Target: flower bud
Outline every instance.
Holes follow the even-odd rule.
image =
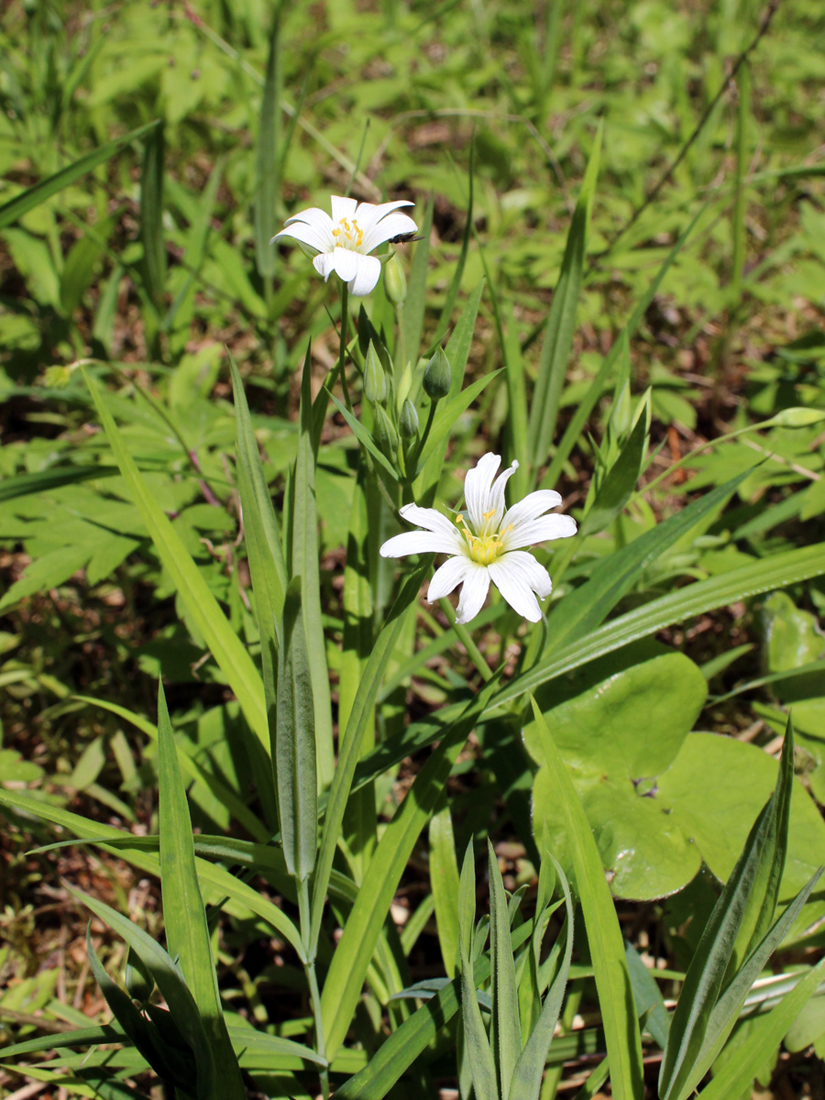
[[[449,362],[442,348],[438,348],[428,364],[423,377],[423,388],[428,397],[435,402],[446,396],[450,392],[451,380],[451,372]]]
[[[402,406],[399,419],[399,427],[401,435],[404,440],[414,440],[419,430],[419,418],[416,408],[410,400],[406,399]]]
[[[389,457],[396,454],[398,447],[398,437],[395,427],[387,413],[381,405],[376,405],[374,411],[375,419],[373,429],[374,437],[381,448]]]
[[[803,407],[792,407],[782,410],[761,426],[774,426],[792,428],[799,428],[809,426],[825,419],[825,410]]]
[[[385,401],[388,393],[387,383],[381,362],[372,342],[370,342],[366,357],[364,372],[364,395],[370,403],[375,404]]]
[[[384,265],[383,270],[385,292],[388,299],[395,307],[404,303],[407,293],[407,282],[402,264],[397,254],[393,254]]]

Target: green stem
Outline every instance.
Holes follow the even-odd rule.
[[[339,357],[338,371],[346,407],[349,412],[354,412],[348,389],[345,372],[347,348],[348,324],[348,284],[342,282]]]
[[[308,878],[298,881],[298,895],[299,915],[302,939],[305,947],[306,960],[304,967],[308,983],[315,1028],[315,1040],[316,1052],[320,1057],[325,1058],[325,1045],[321,1007],[321,999],[317,979],[315,964],[317,943],[312,943],[311,932],[311,913]],[[326,1100],[330,1097],[328,1067],[324,1066],[319,1072],[322,1097]]]
[[[431,400],[427,422],[423,433],[420,438],[415,454],[414,460],[411,463],[412,474],[407,476],[410,484],[415,480],[418,463],[431,430],[434,419],[438,400]]]
[[[492,679],[493,674],[466,627],[462,624],[458,624],[455,619],[455,613],[447,598],[441,598],[439,603],[450,624],[453,628],[485,683]]]

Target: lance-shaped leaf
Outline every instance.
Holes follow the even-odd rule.
[[[270,278],[274,274],[276,253],[270,241],[275,232],[276,203],[278,194],[279,138],[280,107],[279,102],[279,36],[280,8],[276,5],[269,41],[269,50],[262,96],[258,135],[256,162],[257,183],[254,206],[254,233],[256,264],[259,275],[263,278]]]
[[[206,916],[196,870],[192,826],[183,780],[162,685],[159,681],[158,702],[159,793],[159,824],[161,885],[167,946],[173,957],[177,958],[196,1003],[213,1054],[217,1094],[237,1100],[243,1100],[245,1092],[237,1061],[231,1046],[221,1005]]]
[[[166,252],[164,236],[163,217],[165,161],[165,144],[163,127],[159,125],[148,134],[146,142],[141,177],[140,200],[140,236],[144,251],[143,266],[146,288],[154,304],[159,305],[164,294],[166,275]]]
[[[493,981],[492,992],[496,1063],[500,1097],[509,1097],[514,1069],[522,1052],[520,1019],[507,898],[494,849],[488,837],[488,856],[490,883],[490,942],[493,965]]]
[[[509,1092],[509,1100],[538,1100],[545,1066],[565,994],[572,955],[574,918],[573,904],[569,886],[560,864],[550,856],[563,892],[566,914],[564,955],[547,993],[537,1022],[520,1055],[514,1070]]]
[[[317,769],[322,787],[327,787],[333,779],[334,763],[329,677],[322,621],[319,569],[318,526],[315,483],[316,455],[313,443],[313,417],[311,387],[311,359],[308,345],[302,375],[298,453],[290,488],[289,501],[289,574],[301,578],[301,601],[313,697]]]
[[[599,166],[602,129],[600,124],[569,231],[560,273],[549,312],[529,421],[529,451],[534,477],[537,470],[546,460],[554,432],[567,363],[575,331],[576,313],[580,294],[589,223]]]
[[[472,840],[466,850],[460,878],[459,893],[459,947],[461,970],[461,1009],[466,1057],[471,1069],[474,1092],[477,1100],[500,1100],[496,1077],[496,1067],[482,1019],[477,996],[474,968],[475,873]],[[495,969],[495,951],[491,948],[494,973]]]
[[[308,654],[301,605],[301,577],[294,577],[286,593],[278,659],[276,737],[276,770],[282,844],[288,872],[300,881],[307,879],[315,865],[317,834],[317,788],[315,718]]]
[[[172,1014],[176,1026],[193,1053],[196,1066],[196,1078],[190,1090],[200,1100],[208,1100],[215,1095],[216,1079],[212,1045],[197,1005],[176,963],[155,939],[133,922],[96,898],[69,887],[70,893],[124,939],[128,946],[138,954],[157,985]]]
[[[530,696],[534,717],[537,723],[547,764],[554,778],[565,819],[567,834],[573,841],[572,859],[576,874],[576,885],[585,921],[605,1034],[613,1094],[618,1100],[637,1100],[643,1093],[641,1043],[621,932],[599,852],[588,821],[569,774],[545,720],[534,698]]]

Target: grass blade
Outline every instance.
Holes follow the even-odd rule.
[[[165,160],[165,142],[163,127],[159,124],[148,136],[145,145],[141,179],[140,202],[140,237],[143,247],[143,273],[148,294],[156,306],[160,305],[164,294],[166,278],[166,252],[163,221]]]
[[[600,123],[570,227],[558,281],[554,292],[548,317],[530,414],[528,448],[534,481],[540,466],[544,464],[553,438],[567,363],[573,341],[590,217],[600,161],[602,127]]]
[[[507,1098],[510,1094],[513,1074],[522,1052],[521,1039],[521,1022],[516,987],[516,978],[507,899],[497,859],[491,842],[488,837],[488,858],[490,882],[490,946],[493,968],[492,997],[499,1095]]]
[[[368,869],[332,960],[322,994],[322,1010],[328,1058],[334,1057],[348,1029],[374,949],[399,882],[419,835],[434,812],[455,760],[495,689],[494,679],[474,699],[455,723],[445,732],[441,743],[422,768],[393,818],[385,829]]]
[[[475,874],[473,848],[471,840],[466,850],[460,879],[459,898],[460,919],[459,924],[459,940],[461,987],[461,1009],[466,1059],[471,1069],[473,1089],[476,1100],[499,1100],[500,1096],[496,1078],[496,1066],[481,1016],[477,995],[473,962],[474,955],[473,934],[475,919]],[[495,946],[491,944],[492,967],[494,976],[496,969]]]
[[[269,49],[262,96],[256,157],[257,182],[254,205],[254,240],[257,272],[266,281],[271,280],[275,270],[276,252],[270,241],[276,231],[276,208],[278,195],[279,143],[280,109],[278,105],[280,77],[279,50],[280,7],[276,6],[269,38]]]
[[[643,319],[665,276],[681,251],[705,209],[704,204],[674,245],[645,293],[639,301],[626,325],[608,353],[582,402],[578,406],[562,437],[540,486],[553,489],[571,452],[582,435],[585,425],[610,377],[615,363],[622,351],[623,343],[621,337],[631,338]]]
[[[126,145],[157,130],[161,125],[160,120],[155,120],[133,130],[121,137],[108,142],[52,175],[32,186],[0,206],[0,229],[4,229],[55,194],[69,186],[81,177],[109,159]]]
[[[399,326],[399,346],[394,363],[394,382],[397,389],[401,376],[409,361],[414,371],[417,364],[426,306],[426,283],[428,271],[429,250],[433,219],[433,199],[431,195],[426,208],[423,224],[420,228],[421,239],[417,245],[409,278],[407,296],[404,303]]]
[[[221,1006],[206,917],[196,871],[192,827],[184,786],[162,684],[159,683],[158,703],[160,864],[164,922],[168,951],[178,960],[194,999],[214,1059],[215,1087],[218,1095],[242,1100],[246,1095],[236,1058],[229,1039]]]
[[[332,865],[343,823],[356,766],[360,758],[362,741],[384,673],[395,648],[411,607],[418,595],[422,581],[431,565],[431,558],[427,555],[427,560],[410,576],[390,611],[385,625],[375,642],[353,702],[329,795],[320,843],[316,872],[313,883],[311,944],[317,944]]]
[[[459,875],[456,857],[452,820],[449,805],[445,804],[443,808],[432,817],[429,827],[429,868],[431,889],[434,901],[438,939],[446,974],[451,977],[456,974],[459,955],[458,950],[458,909]]]
[[[576,875],[576,883],[587,931],[610,1063],[612,1094],[618,1100],[635,1100],[644,1094],[640,1038],[631,984],[626,961],[622,936],[600,855],[587,818],[541,711],[531,695],[533,713],[538,726],[546,761],[555,779],[565,820],[566,830],[573,843],[572,857]]]
[[[538,1100],[545,1066],[565,994],[572,955],[574,919],[573,903],[568,882],[560,865],[552,856],[545,856],[553,861],[557,878],[562,888],[566,913],[566,936],[564,956],[546,996],[537,1022],[520,1056],[514,1072],[509,1094],[509,1100]]]
[[[192,618],[232,688],[249,724],[265,751],[269,755],[269,739],[263,687],[252,660],[228,622],[208,586],[171,523],[158,504],[130,455],[126,445],[95,383],[85,375],[100,418],[121,473],[157,550]],[[262,798],[267,793],[262,780]]]

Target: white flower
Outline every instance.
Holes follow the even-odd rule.
[[[332,217],[319,208],[310,208],[288,219],[285,228],[273,237],[271,243],[283,236],[291,237],[315,251],[313,265],[326,282],[333,271],[348,285],[350,293],[356,296],[368,295],[374,288],[381,272],[381,260],[368,254],[383,242],[418,231],[415,223],[408,215],[395,212],[400,208],[415,205],[409,201],[403,200],[376,205],[345,197],[331,196]]]
[[[380,547],[380,555],[388,558],[423,553],[441,553],[451,555],[436,571],[429,586],[428,601],[432,602],[447,595],[463,582],[455,620],[462,624],[470,622],[481,610],[492,580],[506,601],[521,615],[532,622],[540,621],[541,611],[537,598],[544,599],[552,592],[552,582],[547,572],[532,555],[520,549],[544,541],[573,536],[577,529],[575,519],[564,515],[544,515],[561,503],[561,496],[553,490],[537,490],[507,510],[505,503],[505,484],[518,467],[517,460],[496,479],[501,457],[489,452],[467,473],[464,488],[466,515],[459,513],[453,522],[436,510],[409,503],[400,509],[401,517],[425,530],[402,533],[391,538]]]

